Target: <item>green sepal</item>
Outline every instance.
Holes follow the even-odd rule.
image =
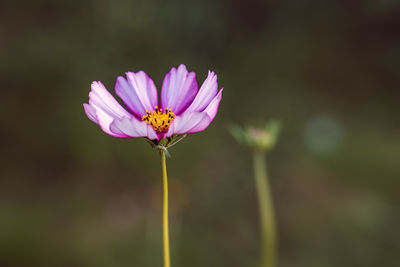
[[[145,141],[149,144],[150,144],[151,147],[154,148],[158,145],[157,144],[153,142],[154,141],[147,139],[149,138],[144,138]]]
[[[188,135],[186,134],[183,135],[174,135],[171,137],[163,139],[157,142],[157,140],[150,140],[146,138],[144,138],[146,142],[150,144],[152,148],[158,149],[159,150],[163,150],[168,158],[172,156],[170,154],[167,149],[173,146],[182,140]]]

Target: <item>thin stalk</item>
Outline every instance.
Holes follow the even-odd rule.
[[[163,181],[163,213],[162,217],[163,223],[163,245],[164,263],[164,267],[170,267],[170,258],[169,237],[168,215],[168,184],[167,179],[166,158],[165,152],[164,150],[160,150],[161,160],[162,171]]]
[[[253,159],[254,157],[254,169],[255,183],[258,197],[260,218],[261,236],[261,267],[276,267],[276,253],[277,249],[276,244],[277,243],[276,236],[276,227],[274,211],[270,188],[268,179],[265,156],[265,152],[254,152]]]

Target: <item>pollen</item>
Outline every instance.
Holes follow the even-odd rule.
[[[150,113],[147,109],[146,111],[146,115],[143,116],[142,119],[144,121],[148,124],[153,127],[154,130],[158,133],[166,133],[168,130],[171,123],[174,119],[176,117],[174,113],[169,108],[165,108],[165,113],[162,108],[158,108],[158,106],[155,106],[154,111]]]

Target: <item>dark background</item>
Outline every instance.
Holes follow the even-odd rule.
[[[355,267],[398,266],[400,258],[400,217],[399,213],[400,163],[399,87],[400,81],[400,4],[397,0],[213,1],[124,1],[120,0],[82,1],[37,0],[33,1],[1,1],[0,6],[1,158],[0,174],[0,265],[6,267],[94,266],[99,267],[162,266],[161,207],[161,173],[158,153],[142,140],[118,139],[106,135],[84,115],[82,103],[87,101],[91,82],[99,79],[113,92],[116,77],[127,71],[145,70],[160,89],[162,79],[171,67],[183,63],[196,74],[200,85],[210,69],[218,74],[219,87],[225,88],[218,116],[206,131],[189,137],[170,150],[172,158],[168,160],[170,191],[172,266],[257,266],[259,239],[258,217],[250,153],[237,145],[226,129],[231,122],[243,124],[256,119],[280,118],[284,124],[277,148],[267,156],[279,226],[280,267]]]

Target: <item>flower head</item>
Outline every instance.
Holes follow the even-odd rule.
[[[260,151],[267,151],[273,148],[277,141],[280,129],[280,121],[273,120],[266,123],[264,122],[259,126],[249,126],[243,129],[237,125],[232,125],[229,130],[233,136],[240,144],[253,150]]]
[[[217,78],[214,72],[209,71],[207,78],[199,89],[194,72],[188,72],[185,65],[181,64],[178,68],[172,68],[163,81],[159,104],[157,89],[153,81],[142,70],[136,73],[126,72],[126,78],[119,76],[115,86],[115,91],[125,104],[126,109],[122,107],[101,82],[93,82],[89,96],[89,103],[83,104],[86,114],[90,120],[99,125],[104,132],[112,136],[120,138],[135,138],[144,137],[157,143],[163,139],[171,138],[177,135],[191,134],[205,130],[216,116],[223,89],[218,91]]]

